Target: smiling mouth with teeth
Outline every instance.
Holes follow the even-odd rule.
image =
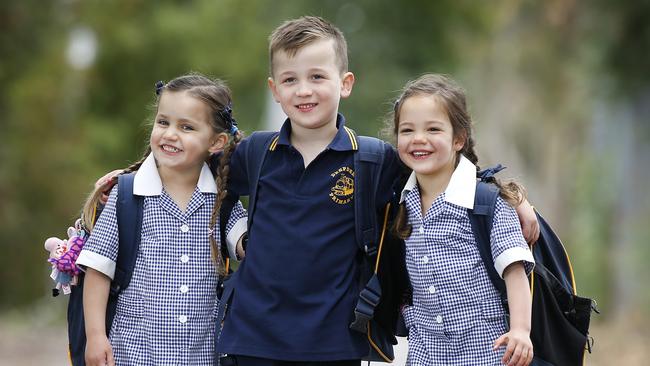
[[[412,155],[416,157],[421,157],[425,156],[430,155],[430,152],[421,152],[417,151],[419,152],[412,152]]]
[[[303,110],[310,109],[316,106],[318,104],[313,103],[309,103],[311,104],[303,104],[297,105],[297,108]]]
[[[161,147],[163,151],[175,153],[178,152],[182,151],[181,150],[172,146],[166,145],[162,145]]]

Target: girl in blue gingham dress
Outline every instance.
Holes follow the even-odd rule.
[[[413,171],[401,194],[400,207],[395,229],[406,242],[406,263],[413,291],[412,304],[403,306],[403,314],[408,331],[408,365],[528,365],[534,355],[529,335],[531,324],[531,297],[527,276],[535,263],[524,239],[515,210],[500,196],[497,202],[491,234],[492,254],[497,272],[506,282],[510,316],[510,330],[508,330],[499,294],[489,279],[474,238],[467,210],[473,208],[476,183],[477,159],[474,152],[470,117],[467,112],[464,91],[451,80],[441,75],[425,75],[406,85],[395,105],[392,127],[397,137],[397,146],[400,158]],[[501,187],[501,195],[512,203],[522,199],[522,188],[513,183]]]
[[[131,283],[119,296],[116,315],[107,339],[105,325],[105,312],[110,282],[114,275],[119,248],[115,206],[118,189],[114,187],[76,264],[86,266],[84,302],[87,342],[85,357],[87,365],[212,365],[215,352],[218,271],[223,269],[217,243],[227,239],[230,252],[246,228],[245,212],[240,204],[236,206],[227,225],[227,238],[219,238],[218,209],[223,199],[228,156],[240,137],[231,112],[229,91],[223,83],[198,75],[187,75],[175,79],[166,84],[157,83],[157,112],[151,133],[149,150],[141,160],[125,171],[135,171],[133,194],[144,196],[141,242]],[[217,184],[207,163],[210,155],[224,150]],[[98,187],[85,207],[86,222],[91,222],[90,214],[103,194]]]

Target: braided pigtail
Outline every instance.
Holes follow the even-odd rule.
[[[411,235],[412,229],[412,225],[409,224],[405,202],[399,203],[398,209],[393,225],[392,229],[396,236],[401,239],[406,239]]]
[[[225,242],[225,238],[221,238],[217,242],[215,231],[219,228],[215,228],[219,215],[221,207],[228,193],[227,186],[229,174],[230,156],[243,137],[243,133],[238,130],[229,139],[228,143],[224,149],[219,161],[219,165],[217,169],[216,184],[217,182],[217,195],[211,216],[210,223],[210,227],[213,230],[210,239],[213,260],[217,266],[220,275],[225,275],[225,264],[221,254],[221,245]]]
[[[117,176],[114,176],[110,184],[105,184],[95,188],[88,197],[82,209],[82,225],[88,232],[92,231],[95,223],[97,211],[101,204],[102,195],[105,194],[105,187],[113,187],[117,181]],[[127,174],[138,170],[150,153],[151,151],[149,146],[147,148],[141,159],[132,164],[123,170],[120,174]]]
[[[510,205],[515,208],[519,206],[526,198],[527,194],[525,188],[519,183],[513,180],[509,180],[503,181],[495,178],[494,182],[500,190],[500,196]]]
[[[477,171],[481,169],[478,164],[478,157],[475,151],[475,143],[473,138],[470,134],[465,136],[465,142],[463,148],[458,153],[463,155],[471,162],[477,167]],[[459,155],[456,160],[459,161]]]

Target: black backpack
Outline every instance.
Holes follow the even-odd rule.
[[[598,312],[592,299],[578,296],[576,292],[574,275],[568,255],[560,240],[540,214],[536,212],[540,228],[540,237],[531,247],[535,263],[534,271],[529,275],[532,295],[532,318],[530,338],[533,344],[534,358],[532,364],[541,366],[558,365],[567,366],[584,364],[585,350],[591,351],[592,342],[588,332],[592,310]],[[478,173],[480,180],[477,184],[474,208],[468,210],[473,232],[484,264],[491,281],[498,290],[507,314],[508,310],[505,284],[496,271],[491,253],[490,236],[499,189],[491,183],[493,174],[501,170],[501,166]]]
[[[143,211],[143,197],[133,195],[133,181],[135,174],[131,173],[118,176],[118,197],[116,205],[116,213],[119,232],[119,248],[114,278],[111,282],[106,312],[106,331],[108,336],[115,316],[118,296],[129,285],[135,264],[140,243]],[[67,311],[69,347],[70,360],[73,366],[85,365],[85,353],[86,339],[83,309],[83,295],[84,275],[80,274],[77,286],[72,286]]]
[[[384,161],[384,142],[379,139],[356,135],[353,130],[344,127],[356,141],[358,148],[354,155],[354,187],[371,187],[367,189],[354,189],[355,233],[360,250],[365,254],[361,266],[361,283],[363,288],[354,312],[355,320],[349,327],[366,335],[370,348],[370,353],[363,359],[370,361],[392,362],[394,358],[393,345],[398,344],[395,336],[400,312],[399,308],[402,295],[408,288],[408,279],[405,266],[403,242],[392,235],[387,228],[389,220],[393,215],[391,203],[378,210],[376,206],[375,198]],[[257,195],[257,184],[267,152],[277,143],[279,132],[258,131],[251,134],[245,155],[250,189],[248,211],[248,228],[253,223]],[[221,300],[220,312],[217,319],[223,319],[232,291],[226,285]],[[229,209],[238,197],[228,197],[222,206],[222,212]],[[228,255],[227,249],[222,246],[222,254],[225,259]]]

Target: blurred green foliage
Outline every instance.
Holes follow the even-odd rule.
[[[43,242],[47,236],[65,236],[65,227],[73,222],[96,177],[137,159],[145,146],[152,109],[154,81],[196,71],[227,80],[234,93],[236,117],[246,132],[260,128],[268,99],[267,35],[282,21],[308,14],[323,16],[338,25],[346,35],[350,49],[350,67],[357,79],[352,97],[343,101],[341,109],[357,132],[376,136],[393,97],[404,82],[426,72],[450,73],[466,87],[476,123],[480,152],[487,162],[505,161],[530,190],[530,199],[556,225],[572,256],[580,292],[600,299],[601,305],[617,312],[648,310],[650,294],[637,280],[648,277],[650,202],[643,183],[648,177],[650,131],[647,122],[650,100],[650,31],[650,2],[503,1],[497,2],[457,1],[323,1],[207,0],[187,1],[8,0],[0,3],[0,239],[8,259],[0,269],[5,288],[0,297],[0,310],[24,306],[47,294],[50,284]],[[96,41],[96,58],[87,68],[75,68],[67,56],[74,33],[90,34]]]

